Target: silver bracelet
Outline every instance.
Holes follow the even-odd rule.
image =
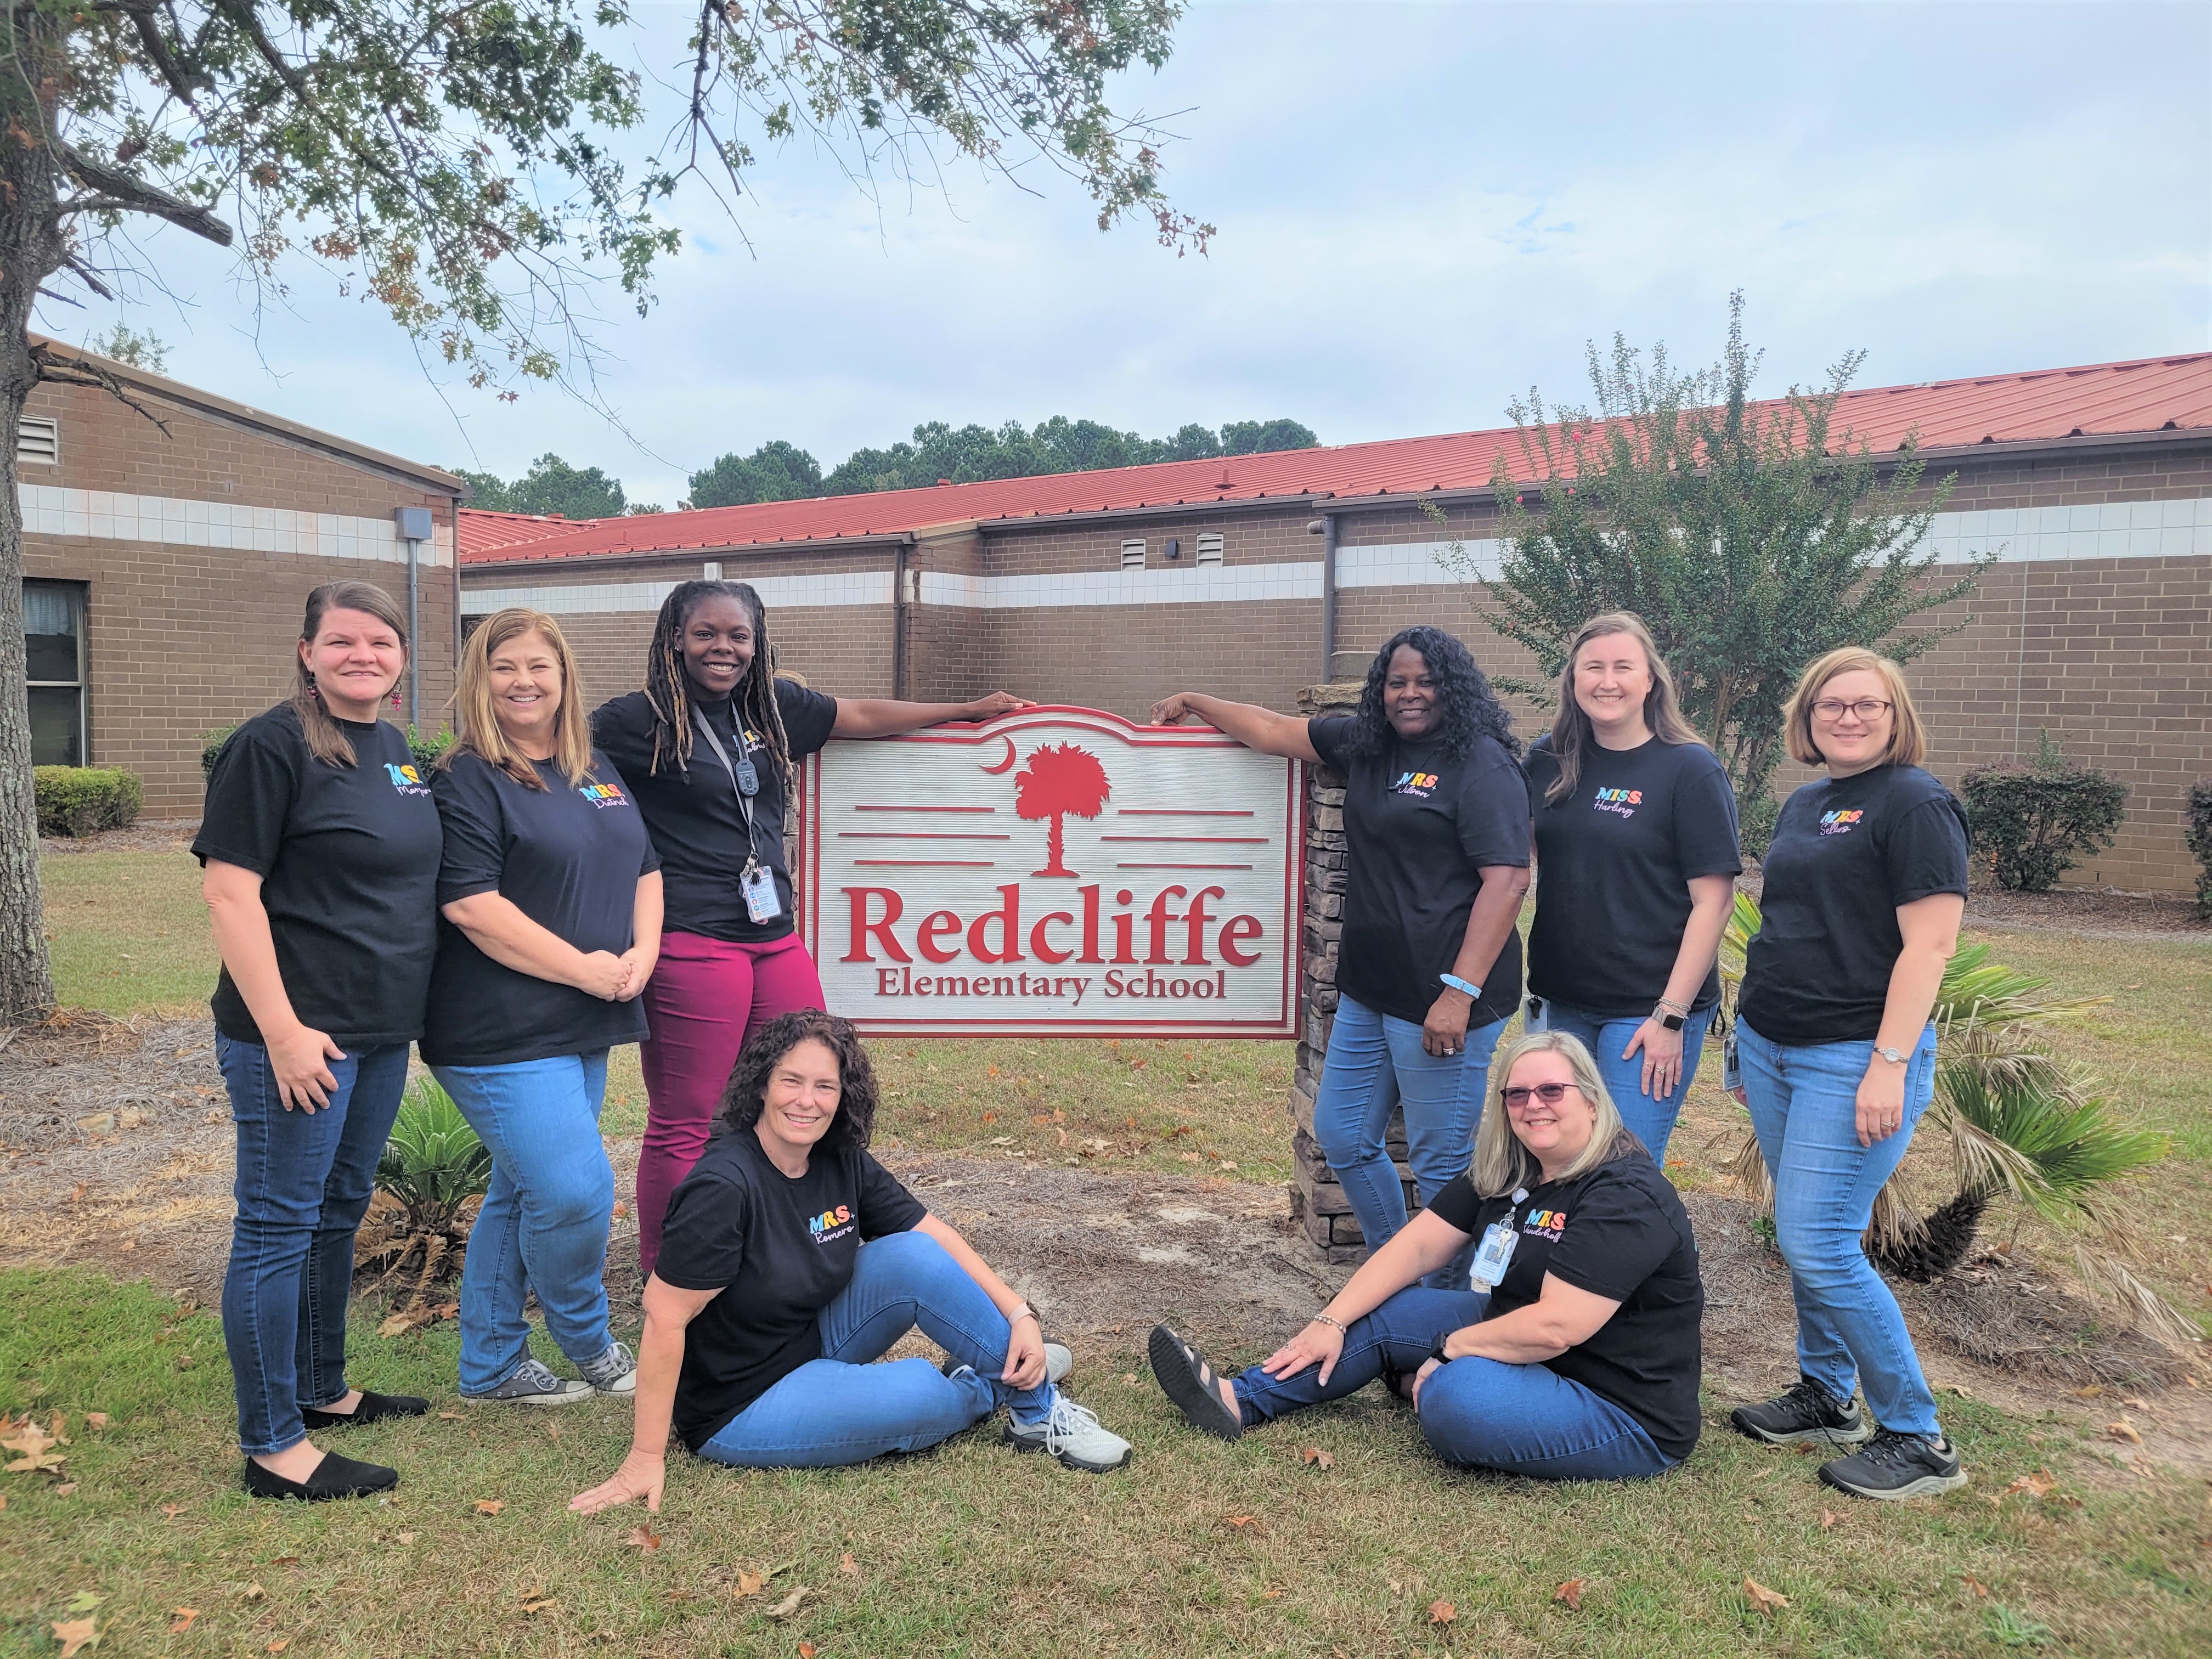
[[[1318,1322],[1325,1324],[1338,1330],[1340,1335],[1348,1334],[1346,1328],[1339,1320],[1323,1311],[1312,1316],[1310,1322]]]

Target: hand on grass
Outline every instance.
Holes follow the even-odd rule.
[[[568,1507],[574,1513],[588,1514],[625,1504],[643,1496],[649,1511],[657,1513],[660,1508],[665,1482],[665,1456],[641,1452],[634,1448],[610,1480],[571,1498]]]

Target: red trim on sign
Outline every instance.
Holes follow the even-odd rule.
[[[895,839],[939,839],[1011,841],[1011,834],[981,832],[870,832],[837,831],[838,838]]]
[[[1116,808],[1116,814],[1128,816],[1188,816],[1251,817],[1257,815],[1254,811],[1243,809],[1171,809],[1159,808],[1146,809]]]
[[[995,868],[993,860],[944,860],[939,861],[881,859],[857,859],[852,861],[855,866],[927,868],[968,867]]]
[[[1106,835],[1099,838],[1104,842],[1166,842],[1206,844],[1268,845],[1271,837],[1180,836],[1162,834],[1145,836],[1125,836]]]
[[[1157,870],[1214,870],[1243,871],[1253,869],[1255,866],[1249,864],[1205,863],[1117,863],[1115,867],[1118,869]]]
[[[856,805],[850,809],[856,811],[910,811],[967,813],[994,813],[998,808],[985,805]]]

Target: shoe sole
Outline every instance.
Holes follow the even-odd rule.
[[[614,1384],[604,1386],[591,1384],[593,1392],[603,1395],[626,1397],[634,1395],[636,1386],[636,1376],[634,1370]]]
[[[1844,1446],[1856,1445],[1870,1438],[1874,1431],[1863,1417],[1856,1425],[1847,1428],[1800,1431],[1778,1434],[1747,1422],[1733,1413],[1729,1419],[1731,1427],[1745,1437],[1765,1443],[1775,1445],[1809,1444]]]
[[[1109,1473],[1125,1467],[1133,1458],[1133,1448],[1125,1450],[1118,1460],[1110,1463],[1097,1463],[1080,1458],[1064,1449],[1050,1453],[1052,1456],[1064,1467],[1091,1474]],[[1043,1452],[1048,1449],[1043,1438],[1032,1439],[1018,1435],[1010,1423],[1002,1432],[1002,1442],[1020,1452]]]
[[[592,1398],[599,1391],[586,1384],[573,1389],[567,1389],[556,1394],[539,1394],[513,1395],[462,1394],[461,1398],[470,1405],[524,1405],[541,1407],[576,1403]]]
[[[1231,1426],[1229,1409],[1218,1395],[1208,1390],[1192,1370],[1184,1352],[1184,1344],[1165,1323],[1155,1327],[1148,1340],[1148,1358],[1158,1384],[1191,1426],[1229,1442],[1240,1438],[1244,1428],[1239,1419]]]
[[[1898,1501],[1923,1497],[1933,1497],[1966,1486],[1970,1479],[1963,1468],[1948,1475],[1929,1474],[1898,1487],[1875,1489],[1859,1487],[1833,1475],[1827,1468],[1819,1470],[1819,1479],[1824,1485],[1860,1498],[1876,1501]]]

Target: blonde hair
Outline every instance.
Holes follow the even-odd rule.
[[[556,659],[562,684],[553,724],[553,759],[572,787],[582,784],[592,773],[592,745],[580,682],[573,653],[554,618],[534,610],[517,607],[502,610],[486,619],[469,636],[463,647],[455,707],[459,732],[439,764],[448,769],[460,754],[471,753],[504,771],[527,787],[544,790],[546,787],[535,765],[511,743],[497,721],[489,684],[491,656],[503,646],[528,633],[542,636]]]
[[[1674,678],[1645,623],[1633,612],[1618,611],[1596,616],[1583,624],[1570,646],[1561,675],[1559,709],[1550,732],[1558,775],[1545,792],[1545,805],[1554,805],[1573,795],[1584,758],[1595,740],[1592,723],[1575,696],[1576,661],[1582,648],[1593,640],[1622,634],[1636,639],[1645,655],[1650,685],[1642,710],[1648,726],[1656,738],[1668,744],[1704,744],[1681,713]]]
[[[1595,1120],[1589,1146],[1554,1180],[1572,1179],[1642,1145],[1626,1127],[1602,1081],[1590,1053],[1579,1039],[1565,1032],[1541,1031],[1524,1034],[1492,1066],[1492,1075],[1501,1079],[1500,1090],[1510,1084],[1514,1066],[1529,1054],[1554,1053],[1565,1057],[1572,1070],[1576,1088],[1594,1108]],[[1495,1110],[1485,1109],[1476,1138],[1470,1178],[1477,1192],[1484,1197],[1495,1197],[1537,1184],[1543,1177],[1540,1164],[1514,1133],[1501,1097]]]
[[[307,597],[301,641],[312,646],[328,611],[350,609],[370,616],[392,630],[401,643],[403,668],[411,647],[404,614],[390,594],[376,585],[355,579],[318,585]],[[295,649],[295,688],[290,702],[311,752],[321,762],[337,766],[353,767],[358,759],[349,735],[320,701],[313,673]]]
[[[1893,731],[1881,762],[1884,765],[1920,765],[1926,753],[1925,732],[1899,664],[1863,647],[1846,647],[1826,653],[1807,666],[1784,709],[1784,738],[1790,757],[1808,766],[1824,765],[1826,758],[1815,744],[1812,730],[1812,708],[1820,690],[1836,677],[1855,672],[1870,672],[1881,679],[1892,705]]]

